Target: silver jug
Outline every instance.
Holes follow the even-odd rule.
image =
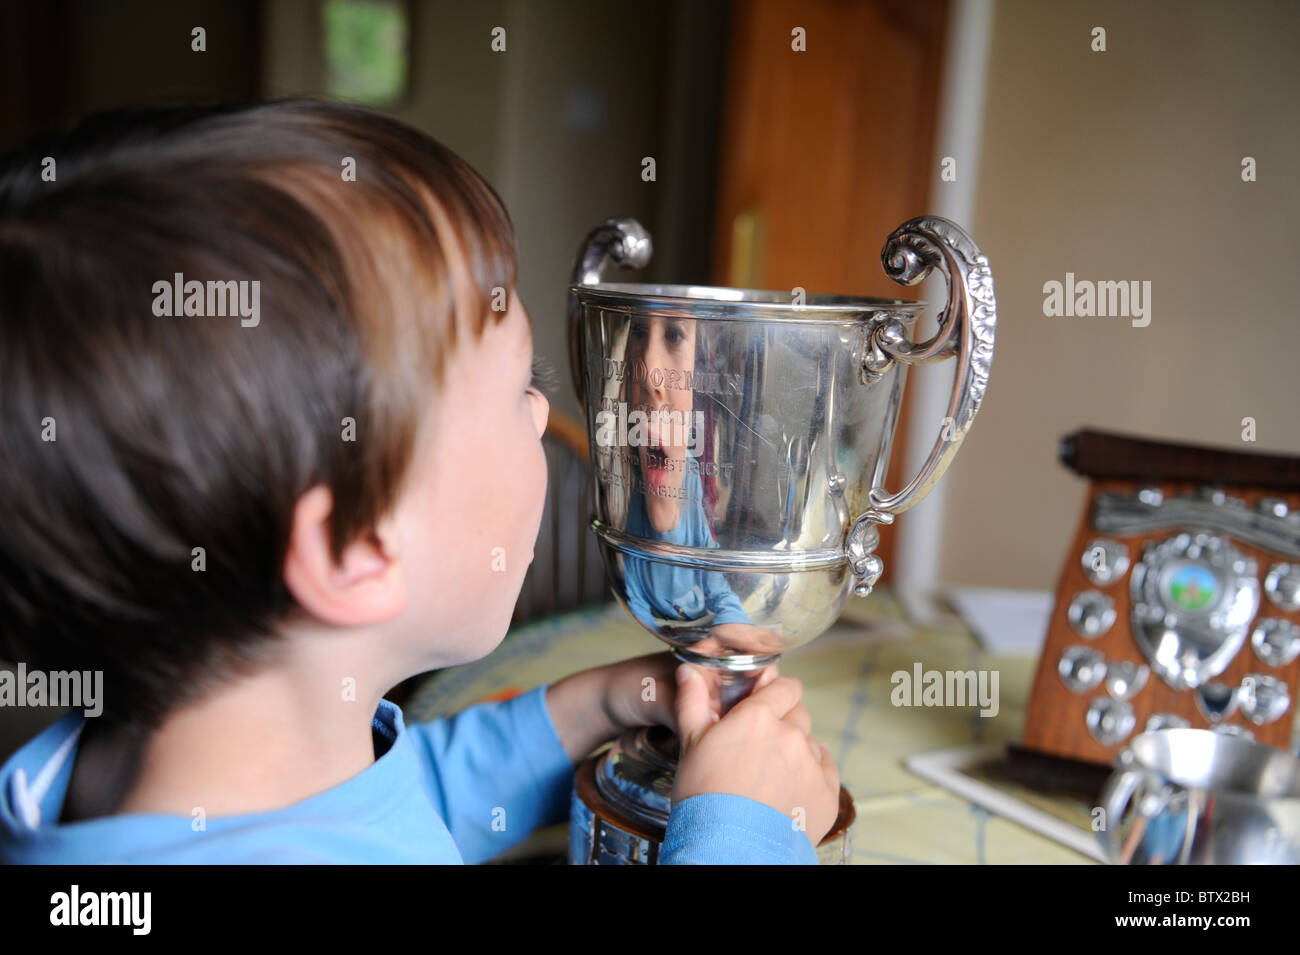
[[[1295,864],[1300,861],[1300,759],[1287,752],[1243,737],[1199,729],[1177,728],[1139,734],[1121,754],[1099,800],[1104,826],[1099,833],[1108,858],[1116,864]]]

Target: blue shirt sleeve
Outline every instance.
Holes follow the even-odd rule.
[[[478,863],[493,858],[527,838],[536,828],[561,822],[567,817],[575,767],[562,745],[545,703],[546,684],[506,701],[477,704],[446,718],[408,726],[433,801],[466,863]]]
[[[703,794],[688,798],[672,807],[659,857],[660,865],[722,864],[819,865],[815,848],[806,832],[795,827],[792,819],[774,808],[750,798],[731,794]]]

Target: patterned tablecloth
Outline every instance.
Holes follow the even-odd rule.
[[[815,736],[830,744],[844,784],[854,797],[857,814],[852,836],[853,863],[962,863],[966,864],[1091,863],[1085,856],[915,776],[903,766],[907,756],[979,742],[1019,741],[1036,658],[989,656],[965,627],[921,628],[910,626],[888,592],[853,600],[838,624],[812,643],[783,656],[780,672],[802,679]],[[497,650],[481,661],[436,673],[416,689],[405,708],[408,721],[440,718],[479,700],[506,697],[573,672],[666,648],[615,605],[547,618],[514,630]],[[977,707],[902,707],[891,704],[891,675],[900,670],[912,673],[918,661],[925,670],[996,670],[999,674],[999,711],[995,717],[980,717]],[[509,858],[564,851],[567,825],[538,831]],[[1084,828],[1088,821],[1086,807],[1043,799],[1039,806]]]

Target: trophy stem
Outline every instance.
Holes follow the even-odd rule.
[[[756,681],[767,668],[778,663],[781,657],[780,652],[761,655],[750,655],[721,658],[707,656],[678,646],[674,651],[678,659],[684,662],[719,674],[721,715],[726,715],[735,704],[749,695]]]
[[[745,698],[751,693],[758,678],[765,670],[740,671],[724,670],[721,675],[720,690],[721,715],[725,716],[737,702]]]

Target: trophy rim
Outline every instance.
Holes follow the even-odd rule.
[[[590,301],[645,309],[652,308],[683,311],[696,318],[742,318],[759,316],[774,319],[813,321],[822,316],[832,316],[841,321],[871,319],[883,312],[905,324],[915,319],[928,303],[921,301],[814,293],[806,293],[803,304],[793,305],[790,290],[773,290],[704,285],[604,282],[571,285],[568,290],[584,303]]]

